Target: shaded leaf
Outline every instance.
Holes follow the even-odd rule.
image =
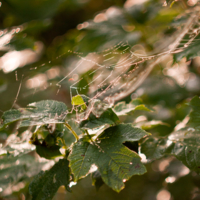
[[[142,142],[141,147],[141,153],[145,154],[146,158],[150,160],[153,160],[158,159],[162,157],[163,157],[165,151],[167,147],[166,145],[166,141],[168,140],[164,139],[161,139],[163,138],[159,139],[151,136],[147,138]]]
[[[64,185],[67,189],[68,188],[69,180],[70,172],[69,174],[69,169],[68,165],[69,163],[67,159],[60,159],[50,170],[43,172],[45,171],[41,171],[34,179],[30,184],[29,187],[29,191],[31,195],[33,200],[40,200],[42,199],[51,200],[60,186]]]
[[[200,171],[200,132],[192,128],[188,127],[186,127],[174,132],[167,137],[169,138],[163,138],[159,139],[151,137],[147,138],[141,145],[141,152],[145,154],[147,158],[151,160],[160,158],[165,155],[173,155],[175,156],[181,161],[190,169],[195,171],[199,173]]]
[[[131,124],[122,124],[115,126],[111,127],[105,130],[95,142],[91,142],[87,135],[74,144],[72,151],[69,156],[70,166],[74,175],[75,181],[86,176],[89,172],[92,165],[96,165],[99,171],[104,182],[114,190],[118,192],[124,188],[124,182],[132,176],[137,174],[140,175],[146,172],[145,166],[141,163],[140,158],[136,152],[130,150],[122,144],[126,141],[137,141],[149,134],[144,131],[138,128],[133,127]]]
[[[18,51],[23,50],[28,48],[34,50],[35,44],[35,42],[33,38],[29,37],[24,37],[23,34],[18,34],[14,36],[11,40],[9,44],[10,45],[16,50]]]
[[[111,108],[109,108],[103,112],[100,116],[101,117],[97,117],[92,113],[91,113],[88,119],[81,122],[80,127],[82,128],[93,129],[107,124],[112,125],[118,124],[120,122],[119,119],[115,113]]]
[[[190,114],[189,115],[190,119],[189,120],[188,125],[198,129],[200,128],[200,100],[198,96],[196,96],[189,102],[191,103],[189,103],[192,108],[192,110]]]
[[[189,116],[190,118],[188,124],[189,126],[183,128],[179,130],[175,131],[168,136],[168,138],[163,138],[159,139],[151,137],[147,138],[141,145],[141,152],[145,154],[146,155],[148,159],[157,159],[167,154],[176,156],[176,157],[184,163],[188,168],[197,172],[200,172],[200,132],[199,128],[200,118],[200,101],[199,97],[195,96],[190,102],[190,106],[192,107],[192,110]]]
[[[21,21],[23,22],[30,21],[36,19],[45,19],[53,16],[56,12],[58,8],[63,2],[62,0],[43,0],[38,3],[33,0],[30,0],[28,3],[26,0],[22,0],[19,4],[18,0],[8,0],[7,2],[9,5],[12,13],[17,13],[16,17],[17,16],[20,17]]]
[[[101,176],[100,172],[98,170],[92,173],[92,185],[94,185],[95,186],[97,191],[99,190],[99,189],[104,183]]]
[[[75,138],[74,136],[68,128],[63,124],[56,124],[56,131],[62,134],[64,136],[62,137],[64,140],[66,145],[69,146],[74,142],[75,142]],[[76,133],[78,135],[79,135],[83,134],[79,127],[79,124],[73,120],[70,120],[67,122]]]
[[[59,150],[61,147],[57,145],[49,147],[41,145],[36,145],[36,152],[41,156],[39,157],[43,157],[47,159],[53,159],[59,156],[62,156],[61,152]]]

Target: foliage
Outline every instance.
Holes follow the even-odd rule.
[[[173,1],[169,0],[164,3],[157,0],[134,3],[130,0],[109,1],[105,0],[95,1],[91,0],[85,1],[76,0],[64,1],[49,0],[31,1],[6,0],[1,3],[1,18],[0,45],[1,55],[0,92],[2,97],[0,104],[2,112],[0,131],[0,198],[12,199],[22,194],[28,199],[51,199],[66,195],[70,199],[74,199],[72,192],[77,195],[76,199],[93,199],[94,193],[89,185],[91,181],[87,177],[92,177],[92,183],[100,193],[96,192],[96,199],[103,199],[107,197],[111,199],[127,199],[133,196],[137,199],[161,199],[162,194],[168,195],[165,199],[197,199],[200,185],[200,136],[200,90],[199,86],[200,80],[199,63],[200,47],[199,36],[199,3],[192,4],[188,1]],[[95,82],[99,77],[103,77],[100,82]],[[16,60],[10,59],[9,55]]]

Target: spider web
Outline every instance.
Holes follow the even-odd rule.
[[[77,112],[76,119],[79,122],[87,118],[92,111],[97,117],[100,116],[103,111],[109,107],[113,106],[115,102],[124,98],[134,92],[145,79],[156,65],[167,57],[168,55],[178,53],[189,47],[191,45],[198,39],[195,39],[198,35],[200,31],[200,27],[199,6],[195,11],[187,13],[188,19],[182,26],[182,28],[165,40],[166,42],[162,41],[161,48],[158,46],[154,53],[148,53],[140,46],[136,45],[132,47],[126,42],[121,42],[113,47],[101,52],[91,53],[84,57],[78,54],[79,60],[73,66],[69,73],[56,84],[59,88],[58,91],[65,84],[70,82],[70,96],[71,100],[75,95],[89,94],[89,105],[86,111],[80,114],[78,114],[80,106],[71,108]],[[100,100],[107,104],[100,104]],[[70,111],[65,114],[71,113],[73,111]],[[155,53],[157,52],[163,52],[161,53]]]
[[[178,53],[189,47],[197,40],[196,38],[200,31],[200,25],[199,7],[186,15],[190,16],[180,29],[169,38],[165,38],[165,43],[162,39],[160,46],[158,45],[155,51],[150,53],[146,52],[140,45],[131,46],[126,42],[122,42],[104,51],[100,52],[91,53],[84,57],[80,54],[73,53],[77,55],[77,62],[73,64],[71,68],[69,67],[69,72],[61,80],[56,83],[57,88],[58,86],[57,94],[59,94],[61,88],[65,85],[69,85],[70,97],[71,101],[76,95],[88,94],[89,98],[86,107],[87,107],[85,111],[81,111],[82,105],[74,106],[62,114],[63,119],[75,111],[75,121],[80,122],[87,119],[91,112],[97,117],[98,117],[108,108],[114,105],[116,101],[118,101],[133,93],[146,78],[155,66],[169,55]],[[32,134],[26,131],[24,134],[24,140],[19,141],[20,151],[29,152],[31,147],[27,146],[28,137]],[[16,103],[23,83],[23,76],[20,81],[18,90],[12,107],[16,107]],[[16,137],[12,138],[15,135],[11,135],[7,140],[6,146],[12,143],[16,143]],[[55,116],[55,121],[62,116]],[[16,71],[16,80],[20,79],[18,76]],[[24,141],[24,149],[21,148]]]
[[[147,77],[154,67],[167,57],[168,55],[178,53],[186,49],[195,42],[200,30],[199,13],[199,6],[197,6],[180,17],[185,17],[187,20],[183,23],[175,27],[178,31],[174,33],[169,37],[161,41],[156,43],[154,52],[149,53],[140,45],[131,46],[126,42],[121,42],[114,46],[101,52],[90,53],[83,57],[81,53],[75,52],[71,53],[77,56],[77,60],[67,67],[68,72],[66,74],[61,80],[56,83],[57,88],[58,87],[57,93],[58,95],[62,86],[69,87],[71,101],[75,95],[87,95],[89,98],[86,111],[80,113],[81,106],[74,106],[63,115],[66,116],[76,110],[76,116],[75,120],[79,122],[87,118],[91,112],[97,116],[100,116],[103,111],[109,107],[113,106],[115,102],[120,100],[133,93]],[[23,82],[23,74],[18,89],[12,108],[17,107],[16,103],[18,99]],[[16,72],[16,81],[19,79]],[[33,70],[37,68],[36,66]],[[57,57],[63,56],[61,55]]]

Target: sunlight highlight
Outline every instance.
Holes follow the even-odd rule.
[[[107,17],[105,13],[99,13],[101,14],[97,14],[94,19],[93,21],[97,23],[104,22],[102,21],[107,21]]]
[[[41,74],[43,73],[39,74],[30,79],[26,81],[26,86],[29,90],[30,89],[41,87],[47,86],[47,79],[48,81],[46,74]]]
[[[125,8],[128,8],[138,4],[142,4],[148,1],[149,0],[127,0],[124,5]]]
[[[30,64],[36,62],[39,58],[41,56],[39,56],[43,48],[43,44],[40,42],[39,42],[35,45],[37,46],[36,51],[30,50],[31,49],[27,49],[20,51],[11,51],[3,55],[0,59],[0,69],[2,69],[4,73],[8,73],[18,68],[18,67],[22,67],[28,64]]]
[[[156,198],[156,200],[170,200],[171,199],[171,195],[170,192],[164,189],[162,190],[160,190],[157,195]]]

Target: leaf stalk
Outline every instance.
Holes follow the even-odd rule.
[[[78,135],[76,133],[68,123],[64,123],[66,127],[70,130],[78,142],[79,138]]]

